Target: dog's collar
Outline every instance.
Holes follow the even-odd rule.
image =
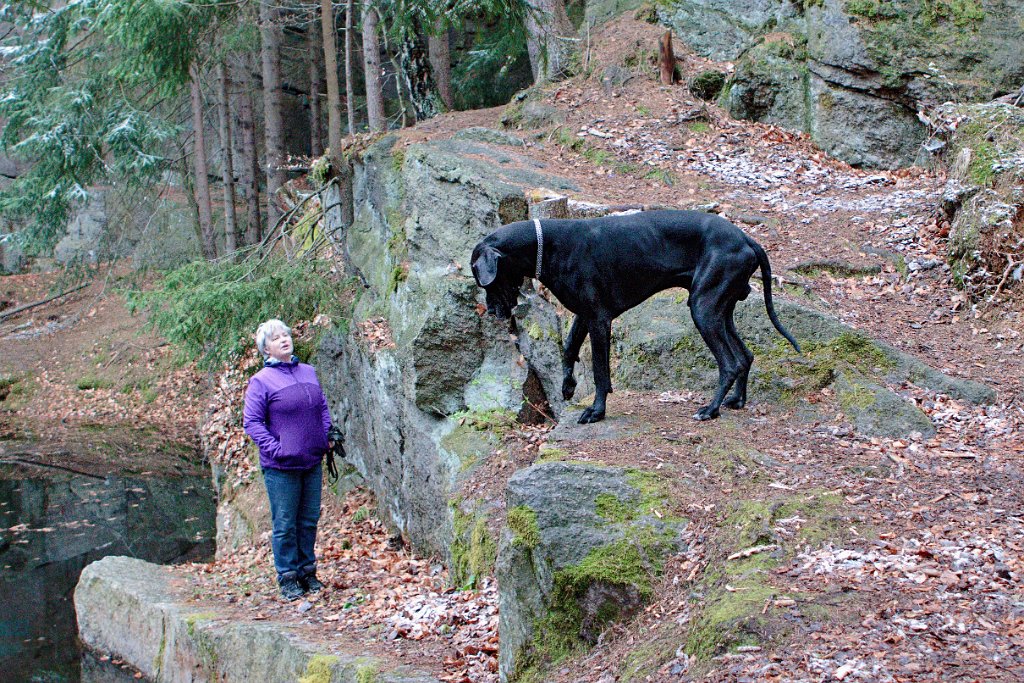
[[[535,228],[537,243],[536,265],[535,276],[538,281],[540,280],[542,271],[543,247],[543,233],[540,220],[536,218],[533,220]]]

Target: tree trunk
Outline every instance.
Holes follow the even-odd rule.
[[[194,142],[193,165],[195,180],[195,194],[203,254],[208,259],[216,258],[216,247],[213,233],[212,212],[205,145],[203,106],[200,87],[198,66],[194,62],[190,68],[190,84]]]
[[[309,101],[310,123],[310,155],[317,158],[323,154],[323,127],[321,111],[321,94],[324,89],[325,58],[321,32],[319,26],[311,25],[307,31],[309,58]],[[326,0],[326,4],[330,7],[330,0]]]
[[[672,85],[674,80],[675,61],[672,44],[672,32],[667,30],[659,40],[659,50],[660,80],[663,85]]]
[[[414,36],[407,36],[400,44],[398,50],[400,73],[405,82],[416,122],[431,118],[442,112],[444,108],[435,84],[428,57],[421,42],[414,40]]]
[[[534,0],[526,15],[526,27],[528,35],[528,51],[535,82],[556,81],[571,75],[570,70],[573,54],[579,51],[576,43],[577,33],[568,18],[565,7],[565,0]]]
[[[283,168],[284,158],[284,150],[281,65],[280,60],[281,29],[278,23],[279,11],[275,4],[275,0],[260,0],[259,4],[264,105],[265,160],[267,184],[267,229],[272,229],[282,215],[276,203],[276,191],[286,183],[287,176]]]
[[[328,132],[329,146],[332,156],[336,157],[340,152],[342,144],[342,110],[338,67],[335,19],[332,0],[321,0],[321,20],[323,51],[326,68],[326,77],[328,100]]]
[[[260,172],[252,98],[253,87],[252,68],[249,56],[240,61],[239,70],[240,76],[238,100],[239,127],[241,131],[243,158],[240,170],[240,177],[246,201],[247,222],[246,226],[245,243],[251,245],[259,243],[262,233],[262,222],[259,190]]]
[[[379,18],[376,10],[368,0],[364,6],[363,19],[363,42],[364,72],[366,84],[367,114],[368,124],[371,131],[384,131],[387,127],[384,111],[378,29]]]
[[[230,114],[228,95],[228,80],[227,69],[222,61],[218,65],[218,108],[222,149],[222,169],[224,200],[225,226],[225,254],[232,254],[236,249],[236,233],[237,229],[236,220],[234,188],[234,171]]]
[[[354,136],[355,132],[354,101],[353,62],[354,44],[353,29],[354,19],[353,15],[354,9],[353,0],[347,0],[346,5],[345,30],[345,69],[346,91],[346,104],[349,136]]]
[[[435,23],[432,34],[428,35],[428,47],[429,59],[437,92],[448,111],[454,110],[454,98],[451,80],[451,65],[448,29],[444,25],[443,19],[438,18]]]

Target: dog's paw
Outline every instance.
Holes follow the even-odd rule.
[[[710,420],[719,417],[719,410],[709,405],[701,408],[693,416],[694,420],[703,421]]]
[[[745,398],[739,397],[732,397],[725,400],[722,405],[727,408],[732,409],[741,409],[745,407]]]
[[[577,422],[580,424],[586,424],[595,423],[604,420],[605,416],[605,410],[595,411],[593,407],[586,408]]]
[[[563,381],[562,388],[562,393],[563,399],[567,401],[571,399],[575,392],[577,385],[575,380],[567,379]]]

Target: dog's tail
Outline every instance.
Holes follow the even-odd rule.
[[[765,304],[769,319],[781,335],[791,343],[797,352],[801,352],[800,346],[790,333],[785,329],[778,318],[774,309],[771,291],[771,269],[767,255],[763,248],[755,241],[748,236],[746,236],[748,243],[754,251],[757,257],[760,266],[762,277]]]

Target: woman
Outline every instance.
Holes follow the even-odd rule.
[[[271,319],[260,325],[256,333],[256,343],[266,365],[250,379],[245,396],[243,428],[259,447],[259,458],[270,502],[273,528],[272,547],[281,595],[290,602],[324,587],[317,577],[314,550],[321,503],[322,459],[329,446],[327,434],[332,424],[328,407],[313,366],[299,362],[294,354],[290,329],[281,320]]]

